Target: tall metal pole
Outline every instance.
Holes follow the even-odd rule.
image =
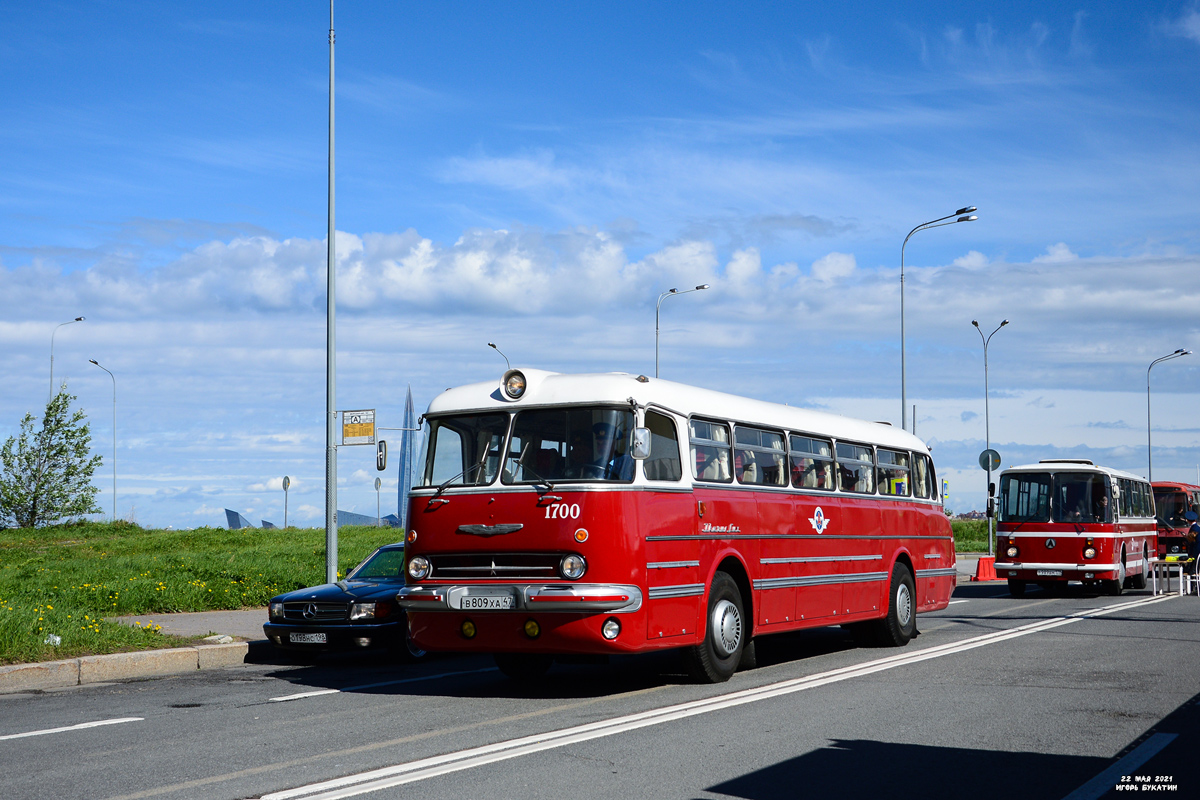
[[[58,329],[66,325],[85,320],[85,317],[81,316],[70,321],[62,323],[55,327],[52,333],[50,367],[50,400],[55,395],[53,376],[54,352],[54,340]]]
[[[1181,348],[1172,353],[1154,360],[1149,366],[1147,370],[1147,438],[1148,460],[1148,481],[1152,483],[1152,458],[1151,435],[1151,403],[1150,380],[1150,372],[1153,366],[1163,361],[1169,360],[1183,356],[1190,355],[1192,351]]]
[[[959,216],[969,214],[977,210],[974,206],[960,208],[953,214],[923,223],[915,227],[906,237],[902,244],[901,257],[900,287],[901,341],[901,381],[902,429],[908,430],[907,417],[905,334],[905,299],[904,295],[905,277],[905,248],[909,239],[918,231],[963,222],[977,221],[978,216]],[[944,221],[957,216],[958,218],[948,222]]]
[[[988,377],[988,345],[993,335],[1010,322],[1006,318],[992,333],[984,337],[977,320],[972,320],[972,324],[979,333],[983,342],[985,378],[985,449],[990,451],[990,415]],[[989,514],[987,518],[988,522],[988,556],[994,556],[994,517]],[[987,502],[990,506],[992,498],[992,473],[991,462],[989,458],[987,472],[987,489],[986,494]]]
[[[89,359],[89,362],[99,367],[109,374],[112,380],[113,390],[113,522],[115,523],[117,519],[117,478],[116,455],[117,430],[116,427],[116,389],[115,376],[106,368],[101,365],[94,359]]]
[[[690,289],[680,291],[676,288],[673,288],[660,294],[657,301],[656,306],[655,343],[655,377],[659,378],[659,334],[660,312],[661,306],[664,300],[670,296],[680,295],[696,291],[705,290],[711,287],[709,284],[703,284]]]
[[[330,0],[329,57],[328,140],[328,218],[327,241],[327,351],[326,474],[325,518],[326,536],[326,583],[337,582],[337,517],[336,382],[335,337],[336,277],[335,224],[334,52],[335,38],[333,11],[334,0]]]

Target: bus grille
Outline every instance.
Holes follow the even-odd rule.
[[[284,617],[289,621],[301,623],[345,620],[348,615],[348,605],[343,603],[318,603],[301,601],[284,603]]]
[[[559,578],[558,567],[562,554],[544,553],[477,553],[473,554],[446,554],[429,556],[432,579],[529,579],[542,580]]]

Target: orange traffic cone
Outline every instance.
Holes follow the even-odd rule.
[[[999,580],[996,574],[994,564],[995,561],[994,556],[980,556],[978,560],[976,574],[971,577],[971,581],[992,581]]]

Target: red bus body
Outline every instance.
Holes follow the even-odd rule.
[[[995,570],[999,578],[1007,578],[1013,596],[1023,595],[1026,583],[1037,583],[1049,589],[1075,580],[1119,595],[1125,588],[1144,588],[1150,567],[1148,562],[1157,549],[1153,500],[1150,485],[1141,477],[1100,466],[1084,460],[1056,459],[1008,469],[1001,472]],[[1039,487],[1047,487],[1040,502],[1034,500]]]
[[[412,639],[425,650],[494,653],[587,654],[634,653],[696,645],[705,639],[709,592],[719,571],[731,576],[740,588],[748,637],[803,628],[877,620],[888,614],[890,583],[900,564],[913,575],[915,613],[945,608],[956,582],[954,545],[925,446],[916,437],[885,425],[756,401],[666,381],[622,374],[568,376],[526,370],[529,386],[519,401],[504,399],[493,382],[451,390],[435,399],[425,417],[426,428],[449,415],[602,406],[632,408],[640,427],[654,414],[660,429],[668,419],[677,434],[682,465],[677,479],[655,479],[655,457],[639,460],[630,480],[621,483],[553,482],[506,486],[502,477],[483,485],[440,487],[430,477],[435,458],[430,454],[424,479],[411,491],[407,559],[425,558],[433,566],[427,578],[409,580],[399,599],[408,612]],[[731,477],[721,483],[702,480],[694,438],[689,452],[689,431],[697,418],[727,424],[736,439],[749,429],[788,438],[789,434],[819,435],[825,444],[850,441],[926,464],[924,497],[913,497],[916,475],[888,485],[903,497],[798,487],[749,485]],[[553,568],[566,553],[582,556],[588,568],[580,580],[568,580]],[[504,609],[468,607],[473,593],[490,591],[516,598]],[[759,448],[764,471],[783,463],[785,451]],[[731,465],[735,474],[750,459],[737,440]],[[616,620],[620,634],[606,638],[602,626]],[[563,450],[548,449],[544,462],[566,458]],[[521,452],[511,442],[504,452]]]
[[[1200,511],[1200,486],[1170,481],[1161,481],[1152,483],[1154,493],[1157,525],[1157,553],[1160,558],[1171,556],[1186,557],[1187,549],[1186,537],[1190,524],[1183,515],[1188,511]]]

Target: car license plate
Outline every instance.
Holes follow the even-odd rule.
[[[296,633],[294,632],[289,634],[289,642],[293,643],[314,644],[327,644],[326,633]]]
[[[464,610],[509,610],[514,608],[515,604],[513,594],[506,590],[491,592],[476,590],[457,597],[457,608]]]
[[[1039,576],[1062,576],[1063,573],[1062,570],[1040,569],[1035,572]]]

